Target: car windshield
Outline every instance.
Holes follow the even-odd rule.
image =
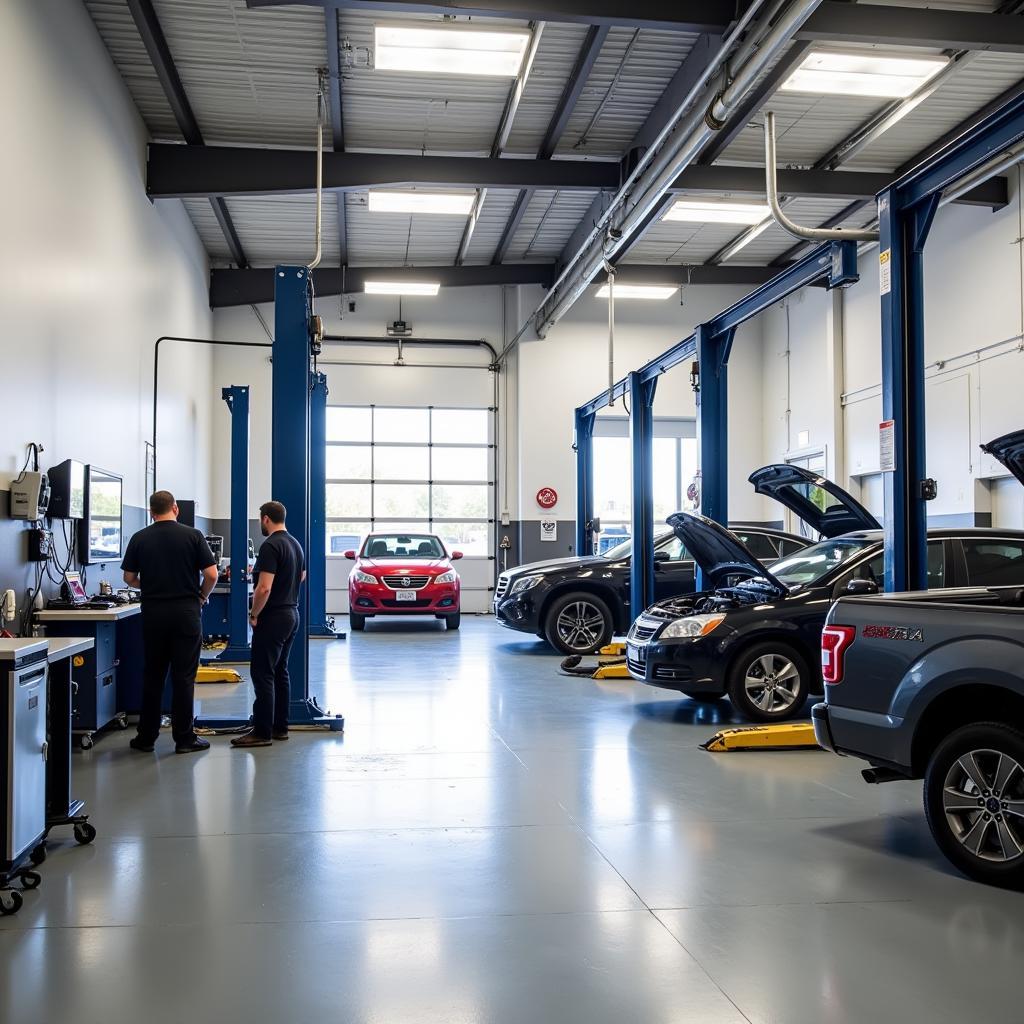
[[[616,560],[631,556],[632,539],[630,538],[613,547],[606,550],[602,553],[604,558],[611,560]],[[664,534],[654,539],[654,543],[655,551],[665,541],[675,535],[673,534]]]
[[[418,557],[432,559],[445,557],[445,551],[439,539],[435,536],[406,534],[385,535],[381,534],[368,537],[363,550],[363,557],[378,559]]]
[[[775,563],[771,567],[771,573],[791,591],[813,584],[861,553],[876,542],[864,537],[841,537],[821,541]]]

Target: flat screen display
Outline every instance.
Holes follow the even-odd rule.
[[[81,555],[83,563],[90,564],[119,560],[122,554],[123,538],[122,493],[122,477],[91,465],[86,469],[86,518]]]

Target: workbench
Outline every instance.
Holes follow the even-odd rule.
[[[90,749],[96,732],[113,722],[125,728],[128,714],[137,714],[141,707],[143,656],[140,604],[134,603],[103,609],[55,609],[36,612],[36,620],[45,630],[47,637],[81,637],[93,640],[92,647],[75,658],[71,674],[78,689],[73,702],[72,727],[82,749]]]

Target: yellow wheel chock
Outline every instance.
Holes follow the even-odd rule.
[[[582,656],[577,655],[564,658],[560,665],[563,674],[595,679],[631,679],[625,659],[625,643],[613,643],[599,649],[597,661],[584,663]]]
[[[815,738],[813,725],[808,722],[787,723],[726,729],[717,733],[706,742],[701,744],[702,748],[711,752],[724,752],[738,750],[786,750],[820,748]]]
[[[197,669],[195,683],[241,683],[242,677],[238,671],[232,668],[224,668],[213,666],[201,666]]]

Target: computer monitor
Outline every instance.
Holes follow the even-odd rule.
[[[89,464],[86,468],[85,497],[85,517],[79,535],[79,560],[86,565],[120,560],[122,554],[123,534],[122,476]]]
[[[48,514],[53,519],[81,519],[84,514],[85,486],[85,468],[81,462],[69,459],[49,469],[48,474],[51,490]]]

